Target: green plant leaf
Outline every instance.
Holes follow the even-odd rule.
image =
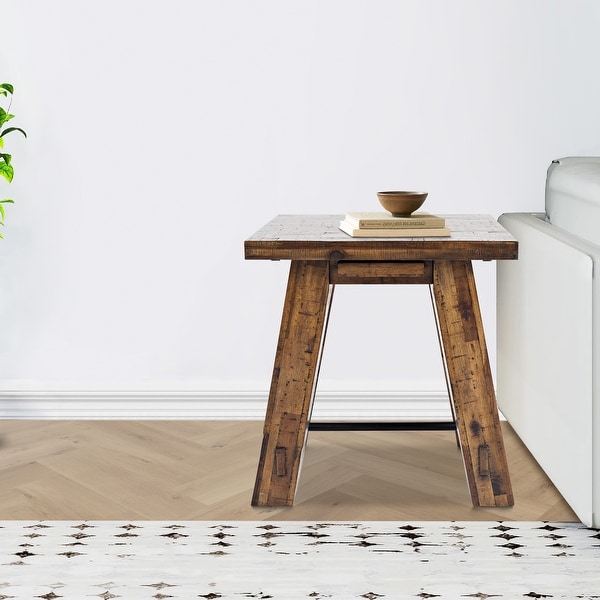
[[[15,115],[7,113],[4,109],[0,108],[0,126],[2,125],[11,119],[15,117],[13,116]]]
[[[8,83],[0,83],[0,95],[8,99],[8,105],[7,110],[0,106],[0,149],[4,149],[4,136],[10,133],[18,131],[27,139],[27,134],[25,130],[19,127],[9,127],[5,128],[5,124],[9,121],[14,118],[14,115],[9,113],[14,88],[12,84]],[[14,175],[14,169],[11,163],[12,158],[11,154],[0,152],[0,175],[10,183],[12,182]],[[13,199],[0,199],[0,226],[4,226],[5,212],[5,204],[14,204]],[[0,234],[0,239],[3,239],[4,235]]]
[[[5,162],[0,162],[0,175],[1,175],[10,183],[12,180],[14,176],[14,171],[13,167],[9,164]]]
[[[9,127],[1,132],[0,135],[0,139],[7,134],[14,131],[18,131],[22,133],[24,137],[28,137],[25,131],[21,128],[17,127]]]

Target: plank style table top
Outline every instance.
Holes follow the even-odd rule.
[[[442,215],[451,231],[450,237],[354,238],[339,229],[339,223],[344,219],[344,215],[335,214],[289,215],[284,214],[277,216],[245,241],[245,259],[286,260],[329,260],[332,252],[340,252],[345,259],[364,260],[410,260],[414,259],[463,260],[481,260],[516,259],[518,254],[518,241],[490,215],[469,214],[461,215]]]

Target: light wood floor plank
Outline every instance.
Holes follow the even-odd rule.
[[[473,508],[454,432],[310,432],[294,507],[261,508],[250,505],[262,435],[262,422],[204,421],[15,421],[0,421],[0,519],[233,520],[538,520],[577,521],[576,517],[509,426],[502,423],[516,501],[514,508]]]

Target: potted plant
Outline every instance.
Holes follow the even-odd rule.
[[[11,154],[3,153],[4,143],[4,139],[7,134],[17,131],[27,137],[26,133],[22,128],[11,126],[7,128],[6,123],[15,117],[10,112],[14,90],[13,85],[8,83],[0,83],[0,97],[4,96],[4,101],[8,100],[6,109],[0,105],[0,174],[10,183],[14,176],[14,168],[11,162],[12,158]],[[0,225],[4,225],[5,210],[4,205],[10,203],[14,203],[12,199],[0,199]],[[4,237],[0,232],[0,238]]]

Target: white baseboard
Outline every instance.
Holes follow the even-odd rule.
[[[67,420],[263,420],[269,391],[251,385],[246,389],[227,389],[223,386],[211,386],[207,389],[131,389],[131,385],[124,389],[90,389],[36,385],[34,389],[23,385],[7,387],[6,382],[0,392],[0,419]],[[437,421],[451,420],[451,413],[446,391],[438,386],[419,383],[410,386],[400,385],[398,391],[384,390],[379,382],[370,389],[363,385],[357,390],[354,385],[335,388],[330,385],[317,392],[312,417],[313,421]]]

